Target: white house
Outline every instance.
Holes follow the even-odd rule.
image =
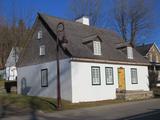
[[[17,71],[16,64],[19,58],[20,50],[18,47],[13,47],[11,50],[11,51],[8,57],[6,62],[5,67],[6,68],[5,71],[6,75],[5,73],[5,79],[8,80],[16,80],[17,76]]]
[[[56,98],[57,96],[57,88],[56,61],[56,27],[59,22],[64,22],[65,31],[65,39],[69,42],[64,46],[60,44],[60,65],[61,87],[61,98],[70,101],[73,103],[92,101],[98,101],[103,100],[116,99],[116,90],[129,91],[149,91],[148,68],[149,62],[142,56],[128,43],[124,43],[122,39],[115,33],[113,31],[101,29],[89,26],[89,21],[87,17],[81,18],[75,22],[73,22],[42,14],[39,14],[33,27],[34,31],[33,35],[28,42],[27,46],[24,50],[18,62],[18,94],[25,94],[33,96],[42,96]]]

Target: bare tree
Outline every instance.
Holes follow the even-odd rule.
[[[122,37],[125,40],[123,41],[128,41],[133,45],[135,45],[137,41],[139,36],[145,36],[146,31],[151,30],[152,26],[153,26],[153,22],[151,18],[152,9],[151,8],[151,4],[148,4],[147,1],[143,0],[116,0],[116,3],[115,1],[113,7],[111,10],[112,15],[112,19],[114,22],[115,27],[118,32]]]
[[[0,67],[4,67],[6,60],[9,54],[12,47],[18,47],[23,48],[27,40],[31,30],[28,28],[27,27],[25,22],[29,22],[27,21],[31,20],[32,15],[32,11],[31,13],[30,10],[24,13],[23,11],[23,13],[19,10],[17,10],[16,2],[14,1],[12,1],[11,13],[11,17],[10,19],[6,18],[3,17],[3,11],[0,11]],[[0,4],[0,7],[3,7],[3,4]],[[3,1],[4,0],[0,1],[0,2],[1,3],[3,3]],[[23,15],[23,16],[20,15],[24,14]],[[20,12],[22,13],[19,13]]]
[[[90,19],[90,25],[94,26],[99,25],[102,20],[104,17],[105,16],[101,17],[102,15],[103,10],[102,9],[102,0],[72,0],[70,6],[71,13],[73,18],[74,19],[84,16],[88,16]]]

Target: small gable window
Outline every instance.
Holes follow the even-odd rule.
[[[38,37],[37,35],[38,40],[42,39],[42,30],[39,30],[38,33]]]
[[[101,55],[101,42],[99,41],[93,41],[93,49],[94,55]]]
[[[45,45],[41,45],[40,48],[39,52],[40,56],[45,55]]]

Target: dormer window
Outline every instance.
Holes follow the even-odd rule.
[[[42,30],[39,30],[38,33],[38,37],[37,35],[38,40],[41,39],[42,39]]]
[[[40,51],[39,52],[40,56],[45,55],[45,45],[41,45],[40,47]]]
[[[133,59],[133,48],[130,46],[128,46],[127,49],[127,55],[128,59]]]
[[[82,42],[82,43],[88,47],[92,52],[93,50],[93,54],[96,55],[102,55],[101,46],[101,42],[102,42],[101,38],[97,35],[90,35],[92,36],[85,37]]]
[[[101,42],[99,41],[93,41],[93,49],[94,55],[101,55]]]

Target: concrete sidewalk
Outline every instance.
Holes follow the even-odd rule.
[[[118,104],[109,105],[96,107],[79,109],[75,110],[70,110],[62,111],[51,113],[40,113],[42,114],[31,113],[27,115],[24,115],[10,116],[6,118],[2,118],[2,120],[44,120],[126,120],[141,120],[143,119],[148,120],[152,119],[153,120],[159,120],[160,118],[160,99],[150,99],[152,100],[147,100],[134,102],[130,102]]]

